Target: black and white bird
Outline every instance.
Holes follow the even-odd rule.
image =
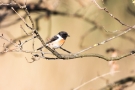
[[[46,41],[46,46],[48,46],[53,49],[61,48],[61,47],[65,42],[66,38],[69,37],[68,33],[64,31],[60,31],[58,34],[53,37],[47,42]],[[39,50],[43,48],[43,46],[37,49],[38,50]]]

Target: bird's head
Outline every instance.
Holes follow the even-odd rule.
[[[58,34],[63,38],[66,39],[68,37],[69,37],[68,33],[64,31],[60,31]]]

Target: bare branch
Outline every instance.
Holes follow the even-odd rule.
[[[92,0],[97,7],[101,10],[103,10],[107,13],[113,18],[121,24],[128,27],[132,27],[124,23],[117,18],[106,9],[108,8],[103,8],[95,1],[97,0]]]
[[[114,89],[116,90],[115,88],[119,87],[119,89],[117,89],[117,90],[123,90],[123,88],[129,87],[126,84],[130,82],[132,82],[133,85],[135,81],[135,76],[132,76],[132,77],[127,77],[120,80],[119,80],[111,84],[110,84],[99,90],[113,90]],[[125,87],[125,85],[127,86]],[[119,87],[120,86],[120,87]],[[124,87],[123,87],[124,86]]]
[[[26,31],[22,26],[21,24],[20,27],[24,32],[25,34],[29,36],[29,35],[33,35],[32,34],[28,34]]]
[[[105,44],[105,43],[110,41],[128,32],[132,29],[135,28],[135,25],[131,27],[126,29],[126,30],[119,34],[110,38],[99,43],[85,49],[81,51],[74,54],[69,54],[65,55],[61,54],[56,51],[51,49],[50,47],[46,46],[45,42],[44,41],[40,35],[39,35],[38,31],[34,28],[34,24],[32,19],[26,7],[26,5],[22,6],[20,4],[16,3],[16,1],[14,0],[14,1],[20,8],[24,9],[26,13],[29,17],[30,22],[31,20],[32,27],[29,26],[26,22],[23,17],[18,14],[14,9],[15,8],[11,7],[14,11],[21,19],[27,27],[31,30],[32,30],[34,37],[30,38],[32,39],[27,40],[24,42],[19,45],[21,45],[20,47],[25,43],[30,40],[33,40],[34,38],[38,38],[41,42],[43,46],[51,52],[53,52],[51,53],[57,57],[55,58],[48,58],[44,56],[43,56],[43,52],[42,51],[40,52],[42,55],[42,56],[38,56],[40,55],[36,56],[39,57],[51,60],[52,59],[61,59],[66,60],[78,58],[87,57],[97,57],[103,59],[107,61],[110,61],[119,60],[123,58],[131,55],[135,53],[135,51],[131,52],[121,56],[117,57],[112,57],[108,58],[102,55],[98,54],[79,54],[81,53],[97,46]],[[86,21],[88,20],[88,22],[95,23],[94,21],[89,21],[89,20],[85,18],[81,17],[82,18],[86,20]],[[77,17],[79,17],[78,15]]]
[[[82,87],[91,82],[98,79],[99,78],[106,76],[111,74],[111,72],[104,74],[96,77],[86,82],[75,88],[72,90],[78,90]],[[121,71],[116,71],[113,73],[117,73]]]
[[[130,28],[124,29],[126,30],[121,33],[110,38],[103,41],[99,43],[95,44],[94,45],[87,48],[76,53],[77,54],[79,54],[92,48],[96,47],[100,45],[102,45],[120,36],[124,34],[125,34],[130,31],[134,28],[135,28],[135,25]]]

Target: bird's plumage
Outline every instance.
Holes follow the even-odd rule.
[[[55,36],[45,43],[47,44],[52,42],[58,39],[59,38],[56,34]]]
[[[64,44],[67,37],[69,36],[67,32],[63,31],[60,32],[56,35],[52,37],[49,41],[46,42],[46,46],[48,46],[53,49],[55,49],[59,48]],[[43,46],[37,49],[38,50],[43,48],[43,47]]]

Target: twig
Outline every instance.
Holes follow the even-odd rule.
[[[32,42],[32,47],[35,52],[35,43],[34,45],[35,41],[35,38],[34,38]],[[35,37],[34,35],[32,36]]]
[[[12,0],[16,3],[17,3],[17,4],[20,8],[24,9],[30,20],[32,25],[32,28],[36,28],[34,26],[34,23],[26,7],[26,3],[25,1],[25,5],[22,6],[18,3],[14,0]],[[21,17],[21,19],[22,19],[22,18]],[[26,23],[26,22],[25,21],[25,23]]]
[[[28,34],[24,28],[23,28],[21,24],[20,27],[24,32],[25,34],[29,36],[33,34],[30,33]]]
[[[103,10],[107,13],[113,18],[121,24],[128,27],[132,27],[130,26],[125,24],[117,18],[106,9],[108,8],[103,8],[95,1],[97,0],[92,0],[95,4],[100,10]]]
[[[18,46],[14,43],[13,44],[14,41],[6,39],[3,34],[0,36],[0,38],[1,38],[8,42],[16,47]]]
[[[79,18],[87,22],[88,23],[89,23],[95,26],[97,25],[94,20],[90,20],[89,18],[85,17],[83,16],[85,15],[80,15],[76,13],[75,14],[71,14],[64,12],[56,11],[52,11],[46,8],[40,7],[40,5],[39,4],[35,4],[33,5],[33,3],[31,4],[32,3],[28,4],[27,5],[28,8],[26,8],[26,3],[25,1],[23,6],[21,6],[18,2],[17,4],[15,0],[14,0],[15,2],[15,6],[14,4],[15,9],[20,10],[18,9],[23,9],[27,12],[26,13],[30,14],[26,11],[30,10],[29,11],[33,12],[37,11],[35,12],[40,11],[46,12],[49,16],[50,18],[52,14],[53,15],[59,15],[63,16],[74,17],[79,19]],[[8,4],[5,6],[8,6],[7,10],[8,9],[10,8],[8,7],[13,7],[13,5],[12,4]],[[106,32],[113,33],[117,32],[117,30],[113,31],[113,32],[105,30]],[[32,5],[35,6],[34,8],[29,7]],[[20,7],[15,7],[16,4],[20,5],[18,6]],[[10,25],[8,24],[4,26],[1,27],[5,27]],[[3,2],[2,4],[1,2],[1,7],[3,5],[4,6]],[[34,26],[34,24],[32,21],[32,26]],[[31,18],[29,19],[33,19],[29,16],[31,15],[27,15]],[[41,16],[40,14],[39,18]],[[20,20],[19,18],[18,22]],[[42,3],[41,1],[40,4]],[[12,23],[13,24],[16,22]],[[102,28],[104,28],[103,26]]]
[[[29,60],[25,57],[26,61],[29,63],[33,63],[34,61],[35,60],[31,61],[27,61]]]
[[[16,13],[17,13],[17,14],[23,21],[26,26],[33,31],[33,32],[36,36],[41,42],[45,48],[46,48],[56,56],[56,57],[61,58],[63,57],[56,51],[51,49],[50,47],[46,46],[46,45],[44,41],[39,34],[37,30],[29,26],[21,16],[16,12],[13,7],[12,8],[15,12]],[[28,11],[26,10],[28,9],[25,9],[26,14],[28,15],[30,20],[32,24],[33,25],[34,25],[33,22],[34,21],[30,18],[32,17],[30,16]],[[17,5],[21,8],[26,8],[26,7],[19,6],[21,5],[19,4]],[[15,1],[16,0],[14,0],[14,1]],[[34,27],[35,26],[33,26],[33,27]]]
[[[93,81],[98,79],[99,78],[106,76],[111,74],[113,72],[109,72],[109,73],[104,74],[96,77],[86,82],[75,88],[72,90],[77,90],[89,83]],[[116,71],[113,73],[117,73],[121,71]]]
[[[96,30],[97,27],[95,25],[94,27],[85,32],[81,37],[80,42],[80,44],[79,44],[82,49],[83,46],[83,42],[86,36],[90,33]]]
[[[41,37],[38,33],[37,30],[34,30],[34,32],[39,40],[41,41],[45,48],[46,48],[54,54],[57,58],[62,59],[72,59],[76,58],[89,57],[96,57],[101,58],[107,61],[118,60],[131,55],[135,53],[133,52],[132,52],[122,56],[113,58],[111,57],[112,58],[107,58],[102,55],[96,54],[81,55],[76,55],[87,50],[93,47],[86,48],[88,49],[82,50],[83,51],[76,53],[78,54],[70,55],[62,55],[48,47],[47,47],[45,43]],[[121,35],[126,33],[131,30],[131,28],[127,28],[129,29],[125,29],[127,30],[125,31],[120,34],[118,34],[118,35],[108,39],[107,40],[100,43],[100,44],[104,44],[104,43],[109,41]],[[98,44],[96,44],[92,47],[98,46]],[[32,28],[28,26],[28,29],[29,27],[32,31],[33,29]],[[24,22],[26,26],[28,25],[26,24],[28,23]],[[131,26],[134,28],[135,26]],[[20,15],[19,16],[20,18]]]
[[[121,33],[110,38],[103,41],[99,43],[95,44],[94,45],[87,48],[76,53],[77,54],[79,54],[90,49],[100,45],[102,45],[120,36],[130,31],[134,28],[135,28],[135,25],[130,28],[127,28],[126,30]]]
[[[135,76],[131,76],[133,77],[127,77],[117,81],[113,83],[108,85],[101,89],[99,90],[111,90],[118,86],[122,85],[126,85],[125,84],[130,82],[134,83],[135,81]],[[120,89],[118,90],[122,90],[124,89]]]
[[[26,43],[31,40],[32,40],[37,37],[33,37],[29,39],[24,41],[24,42],[20,44],[21,47]]]
[[[88,50],[89,49],[97,46],[100,45],[104,44],[109,41],[113,40],[113,39],[122,35],[128,32],[133,28],[135,28],[135,25],[129,28],[128,28],[123,32],[115,36],[113,36],[113,37],[101,42],[101,43],[96,44],[91,47],[88,47],[88,48],[81,51],[75,54],[73,54],[63,55],[54,50],[53,51],[50,47],[46,46],[45,42],[44,41],[41,37],[38,32],[34,27],[34,24],[32,19],[28,11],[27,10],[26,5],[22,6],[20,4],[16,4],[21,8],[24,9],[27,15],[29,16],[29,20],[31,21],[32,27],[29,26],[23,18],[24,17],[22,17],[15,11],[13,7],[11,7],[15,12],[22,20],[27,27],[33,31],[33,33],[35,36],[37,38],[41,41],[42,45],[51,52],[53,52],[51,53],[57,57],[55,58],[48,58],[49,60],[54,59],[62,59],[66,60],[78,58],[87,57],[97,57],[103,59],[107,61],[119,60],[123,58],[131,55],[135,53],[135,51],[133,52],[131,52],[127,54],[123,55],[119,57],[112,57],[108,58],[102,55],[98,54],[83,54],[85,55],[81,54],[83,55],[79,54],[81,53]],[[46,57],[42,57],[44,56],[41,57],[46,59]]]

